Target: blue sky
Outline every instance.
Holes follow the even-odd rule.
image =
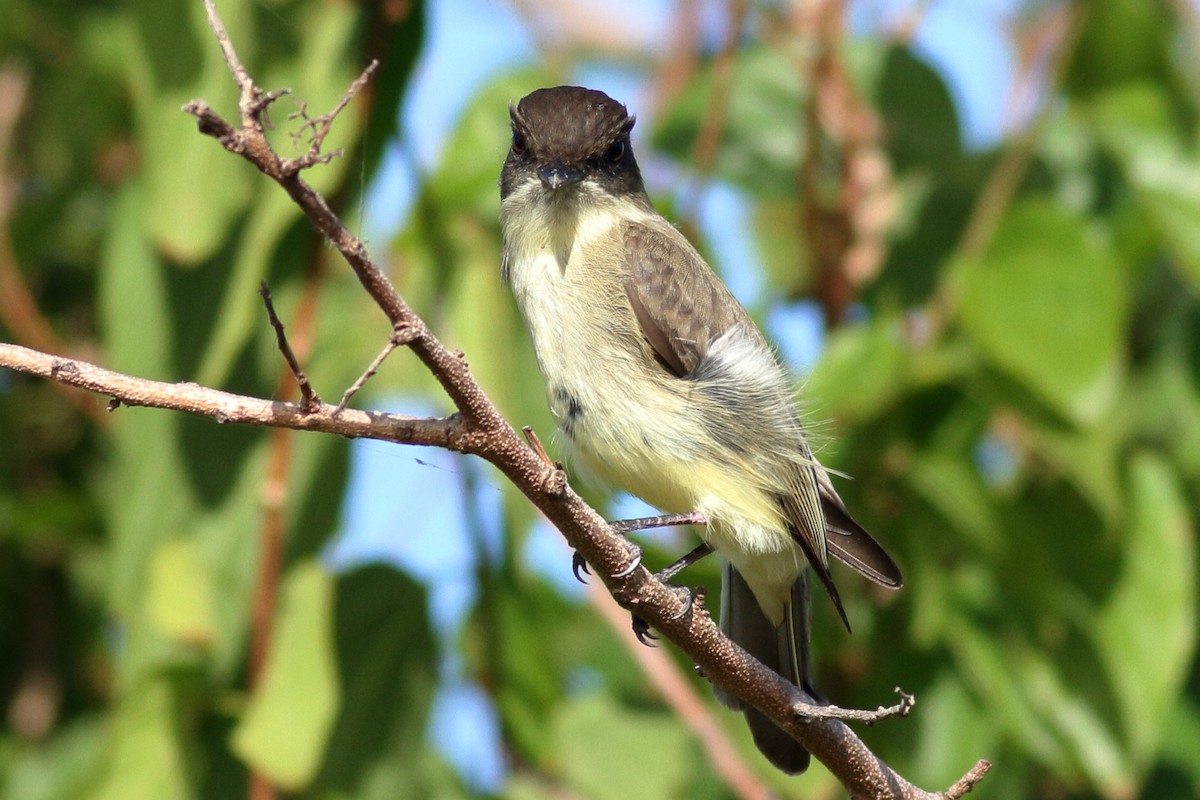
[[[500,505],[500,489],[489,467],[439,450],[398,448],[380,443],[354,442],[351,483],[342,514],[342,534],[327,556],[339,568],[366,561],[390,561],[430,586],[433,622],[445,635],[444,688],[436,700],[429,736],[470,785],[479,791],[498,790],[507,774],[496,740],[498,725],[486,695],[466,680],[449,644],[474,599],[474,551],[467,540],[461,502],[428,503],[428,497],[455,498],[470,490],[485,518]],[[427,171],[437,163],[441,144],[472,96],[497,72],[537,61],[535,42],[508,3],[491,0],[446,0],[428,4],[429,24],[424,50],[401,121],[417,159]],[[1001,136],[1003,102],[1013,68],[1012,52],[1001,34],[1017,0],[958,0],[930,3],[914,38],[914,48],[944,76],[959,109],[966,146],[984,149]],[[749,210],[744,196],[720,183],[706,192],[698,219],[712,245],[713,256],[736,295],[751,306],[761,297],[762,271],[747,233]],[[368,240],[385,243],[402,227],[416,191],[404,159],[395,147],[368,194],[364,224]],[[766,316],[770,332],[790,366],[801,371],[816,361],[822,346],[821,321],[813,306],[801,303],[777,307]],[[604,90],[629,105],[646,124],[648,115],[637,105],[646,93],[640,74],[594,64],[573,77],[577,82]],[[530,540],[526,554],[531,562],[566,592],[577,592],[570,577],[568,549],[555,532],[543,526]],[[675,2],[622,0],[618,19],[642,32],[647,43],[666,40],[665,26]],[[879,30],[912,4],[901,0],[850,2],[852,29],[866,33]],[[426,415],[433,410],[416,401],[394,398],[389,410]],[[609,510],[617,517],[642,515],[643,510],[634,500]],[[578,6],[612,11],[614,1],[591,0]]]

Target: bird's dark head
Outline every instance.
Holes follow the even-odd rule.
[[[512,142],[501,176],[501,199],[521,189],[546,197],[555,194],[585,191],[589,194],[600,192],[619,197],[644,196],[645,192],[640,172],[630,145],[630,133],[636,121],[624,106],[602,92],[573,86],[537,89],[509,109],[512,122]]]

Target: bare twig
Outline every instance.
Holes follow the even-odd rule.
[[[444,418],[424,418],[381,412],[347,409],[341,412],[334,406],[321,403],[307,413],[298,403],[267,400],[234,394],[189,383],[167,383],[129,376],[82,361],[46,354],[14,344],[0,343],[0,367],[50,379],[60,384],[107,396],[125,406],[169,409],[208,417],[219,423],[318,431],[349,438],[367,438],[404,444],[441,447],[461,452],[471,452],[476,442],[459,414]]]
[[[398,326],[393,328],[387,343],[381,351],[372,361],[364,373],[347,389],[337,407],[339,411],[345,408],[352,397],[361,390],[367,381],[376,374],[379,368],[390,353],[398,347],[406,345],[411,339],[412,331],[405,326]]]
[[[795,709],[797,716],[818,719],[836,719],[844,721],[854,721],[872,724],[897,717],[907,717],[915,705],[915,697],[897,687],[895,691],[901,700],[895,704],[887,707],[881,706],[873,710],[844,708],[833,705],[819,705],[801,702],[796,705]]]
[[[616,521],[612,523],[613,530],[623,535],[636,531],[665,527],[692,525],[704,526],[708,524],[706,518],[701,512],[691,512],[684,514],[662,515],[657,516]]]
[[[289,90],[282,90],[264,96],[254,82],[238,56],[226,29],[216,10],[213,0],[204,0],[208,20],[212,28],[225,60],[240,91],[239,109],[243,126],[256,127],[260,125],[259,117],[265,107]]]
[[[980,759],[974,766],[948,789],[942,796],[946,800],[957,800],[972,791],[975,785],[979,783],[991,768],[990,762]]]
[[[313,389],[297,358],[286,336],[285,329],[275,310],[267,281],[263,280],[260,285],[260,294],[263,299],[270,323],[276,335],[277,344],[289,367],[295,379],[301,393],[301,399],[300,406],[303,411],[310,412],[322,403],[319,397]]]
[[[309,118],[307,114],[307,105],[301,101],[297,112],[289,115],[288,119],[302,119],[305,123],[292,135],[297,142],[305,130],[311,131],[309,148],[306,154],[296,161],[297,168],[306,168],[319,163],[326,163],[333,158],[342,155],[341,149],[327,154],[321,154],[321,147],[332,127],[332,123],[353,99],[367,84],[379,65],[378,60],[372,60],[344,93],[342,97],[330,112],[317,118]]]
[[[529,444],[544,462],[549,466],[555,466],[555,462],[550,458],[536,433],[531,426],[523,426],[522,431]]]

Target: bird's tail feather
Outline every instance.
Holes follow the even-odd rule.
[[[787,608],[784,623],[778,627],[773,626],[763,613],[749,586],[738,572],[727,563],[723,567],[723,585],[720,620],[720,627],[734,642],[809,695],[813,702],[823,702],[813,686],[809,653],[811,599],[807,569],[793,586],[791,601]],[[718,690],[717,697],[727,707],[744,713],[756,746],[773,765],[789,774],[799,774],[809,766],[810,755],[801,745],[764,715],[738,698]]]

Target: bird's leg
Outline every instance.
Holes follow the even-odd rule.
[[[626,535],[632,531],[664,527],[687,525],[707,525],[707,520],[702,513],[695,512],[684,514],[675,514],[615,521],[610,523],[613,530],[622,535]]]
[[[692,524],[697,525],[707,525],[706,517],[697,512],[613,521],[610,525],[613,531],[623,536],[634,531],[648,529]],[[591,572],[582,556],[575,552],[572,558],[572,571],[575,578],[582,583],[587,582],[583,575]],[[640,556],[634,558],[634,564],[624,574],[615,577],[624,577],[640,564]],[[671,572],[672,576],[694,561],[688,562]]]
[[[676,514],[616,521],[610,523],[612,529],[623,536],[637,530],[684,525],[707,525],[707,519],[699,511],[685,514]],[[668,584],[678,573],[713,552],[713,548],[708,543],[703,543],[655,575],[657,579]],[[652,640],[656,638],[645,620],[632,614],[632,626],[635,636],[643,645],[653,646]],[[585,560],[576,551],[572,560],[572,570],[577,581],[586,582],[582,574],[590,572]],[[684,608],[679,616],[686,615],[692,608],[695,596],[702,594],[702,589],[695,592],[685,589],[687,593]],[[624,577],[641,564],[640,552],[625,573],[615,577]]]
[[[662,582],[669,583],[678,573],[712,553],[714,549],[709,543],[703,542],[691,551],[673,563],[656,573],[655,577]]]

